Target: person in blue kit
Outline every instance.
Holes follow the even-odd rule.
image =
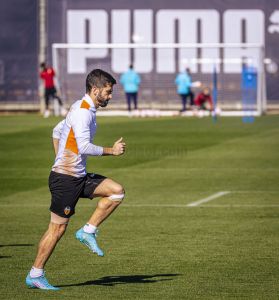
[[[137,99],[139,87],[141,80],[140,76],[134,71],[133,66],[134,65],[130,65],[128,70],[124,73],[121,75],[120,82],[124,89],[126,96],[128,108],[129,113],[131,110],[131,104],[133,101],[134,105],[134,109],[137,109]]]
[[[193,94],[191,98],[191,88],[192,83],[191,78],[187,70],[183,71],[176,76],[175,83],[177,87],[177,92],[181,98],[182,102],[182,108],[181,112],[182,112],[186,111],[187,97],[189,97],[190,96],[191,101],[191,105],[193,105],[193,100],[191,99],[193,96]]]
[[[252,112],[257,106],[257,77],[258,77],[257,73],[257,69],[253,66],[246,63],[244,63],[242,67],[242,82],[241,86],[242,92],[242,106],[245,113],[243,120],[244,123],[249,123],[254,121],[254,116],[253,118]]]

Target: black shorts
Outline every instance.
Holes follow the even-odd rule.
[[[93,199],[93,193],[96,188],[106,177],[101,175],[88,173],[85,177],[79,178],[64,174],[62,174],[51,171],[49,178],[49,187],[52,197],[51,202],[50,211],[62,217],[67,218],[71,217],[75,212],[75,207],[80,197],[81,198],[86,198]]]
[[[55,87],[50,87],[52,88],[45,88],[45,97],[48,98],[49,96],[53,96],[52,97],[56,95],[56,91],[57,92]]]

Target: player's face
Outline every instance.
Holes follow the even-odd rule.
[[[104,107],[105,107],[109,104],[108,103],[112,97],[113,88],[112,85],[107,85],[107,86],[101,89],[100,88],[96,97],[97,103],[98,101],[99,106]]]
[[[209,95],[210,93],[209,89],[204,89],[203,94],[205,95]]]

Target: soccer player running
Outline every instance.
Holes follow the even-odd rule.
[[[113,86],[117,82],[111,75],[101,70],[97,69],[89,73],[86,80],[86,93],[84,97],[73,104],[65,120],[61,121],[54,129],[53,134],[53,143],[56,154],[56,158],[49,177],[49,186],[52,197],[50,209],[51,213],[49,227],[41,239],[34,264],[26,278],[27,287],[51,290],[58,290],[58,288],[49,284],[45,276],[44,268],[56,245],[66,230],[70,218],[75,212],[75,206],[80,198],[88,198],[101,197],[94,212],[86,224],[76,232],[76,237],[80,242],[88,247],[91,251],[99,256],[104,256],[103,252],[97,243],[96,236],[98,226],[114,211],[124,198],[124,190],[122,186],[111,179],[101,175],[86,172],[86,160],[87,156],[91,156],[112,155],[117,156],[122,155],[125,151],[125,144],[121,138],[115,142],[112,147],[102,147],[92,144],[96,131],[96,110],[100,107],[106,107],[112,97]]]

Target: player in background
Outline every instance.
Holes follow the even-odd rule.
[[[196,107],[200,110],[208,110],[213,111],[213,105],[212,98],[210,93],[210,89],[208,87],[204,87],[206,88],[203,88],[202,92],[198,94],[196,98],[195,99],[195,103]]]
[[[45,94],[44,92],[45,102],[45,109],[44,116],[45,118],[49,117],[50,113],[49,108],[49,102],[50,98],[57,99],[59,104],[61,108],[61,113],[64,117],[65,116],[67,112],[66,111],[63,107],[63,104],[61,99],[57,94],[56,88],[54,82],[55,72],[53,68],[48,66],[43,61],[40,66],[41,68],[40,77],[44,82]]]
[[[134,71],[133,66],[134,65],[130,65],[128,71],[121,75],[120,80],[120,82],[124,89],[126,95],[128,110],[130,113],[131,109],[131,103],[133,102],[135,111],[137,108],[137,99],[139,87],[141,80],[139,74]]]
[[[187,98],[188,98],[191,92],[191,87],[192,83],[191,78],[187,72],[187,70],[183,71],[176,76],[175,83],[177,87],[177,91],[178,95],[181,97],[182,105],[182,109],[179,111],[182,112],[186,111]],[[193,103],[190,104],[193,105]]]
[[[56,245],[65,232],[71,216],[75,213],[75,207],[80,197],[92,199],[96,197],[101,197],[94,212],[86,224],[79,229],[76,233],[76,238],[93,252],[100,256],[104,255],[96,240],[97,228],[119,205],[124,197],[124,189],[120,184],[111,179],[101,175],[86,172],[86,162],[87,156],[122,155],[125,151],[125,144],[122,138],[118,139],[112,147],[103,147],[93,144],[95,134],[97,125],[96,120],[96,112],[98,108],[107,106],[112,97],[113,85],[117,83],[114,78],[109,74],[101,70],[97,69],[89,73],[86,80],[86,94],[79,100],[74,103],[67,115],[66,119],[60,122],[53,130],[53,143],[56,154],[56,158],[49,177],[49,188],[52,196],[50,210],[50,222],[47,230],[41,239],[38,248],[37,255],[32,268],[26,278],[26,283],[28,287],[50,290],[56,290],[60,289],[49,284],[45,276],[44,269],[46,263],[50,257]]]
[[[186,68],[186,72],[190,79],[191,86],[189,87],[189,91],[187,95],[188,98],[189,96],[191,108],[192,107],[194,106],[194,98],[195,96],[192,90],[192,87],[196,85],[194,84],[199,84],[199,82],[192,82],[192,77],[190,68]]]

